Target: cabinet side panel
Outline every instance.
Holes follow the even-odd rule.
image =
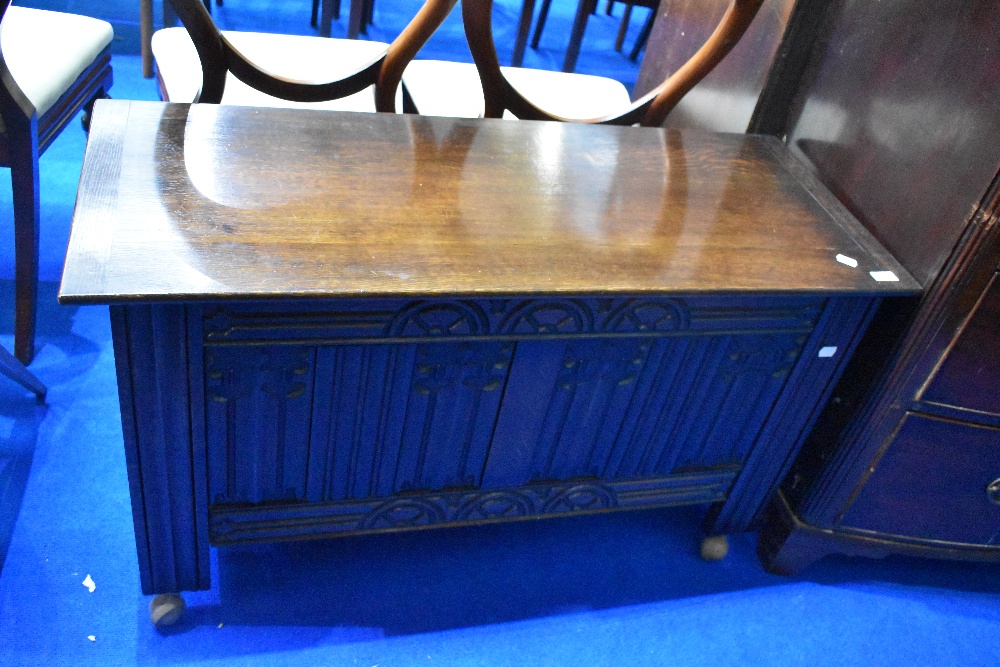
[[[111,317],[123,421],[124,438],[142,589],[145,594],[207,589],[210,585],[207,508],[205,494],[204,441],[193,429],[201,421],[191,419],[191,383],[189,359],[187,316],[184,306],[112,306]]]

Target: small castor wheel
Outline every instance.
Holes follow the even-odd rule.
[[[703,539],[700,549],[700,554],[701,558],[707,561],[716,561],[724,559],[728,553],[729,547],[726,535],[718,535],[716,536],[708,536]]]
[[[182,616],[186,608],[186,604],[183,598],[177,594],[158,594],[151,601],[149,607],[150,621],[157,627],[167,627],[176,624]]]

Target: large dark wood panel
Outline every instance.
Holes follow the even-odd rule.
[[[745,132],[751,119],[791,15],[795,0],[766,0],[741,41],[725,59],[677,105],[666,121],[666,126],[681,129],[701,129],[725,132]],[[726,10],[728,3],[717,0],[661,0],[633,95],[635,100],[654,88],[668,75],[680,67],[711,33]]]
[[[1000,559],[995,511],[989,488],[996,475],[999,419],[996,410],[998,327],[995,276],[1000,254],[1000,58],[996,46],[1000,32],[1000,5],[974,0],[942,4],[900,0],[875,3],[843,0],[828,6],[795,102],[784,116],[792,121],[785,130],[793,147],[870,230],[886,243],[927,288],[911,309],[882,311],[777,497],[761,540],[761,556],[772,570],[790,572],[831,551],[879,555],[894,551],[946,558]]]
[[[989,0],[965,0],[958,2],[917,2],[913,0],[839,0],[830,9],[825,39],[815,45],[809,71],[801,88],[788,132],[788,141],[814,165],[821,179],[921,283],[931,282],[945,262],[1000,165],[1000,48],[1000,4]]]

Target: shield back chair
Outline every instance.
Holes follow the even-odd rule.
[[[492,0],[462,0],[463,22],[475,65],[413,59],[403,73],[384,71],[382,95],[390,96],[399,78],[408,91],[418,113],[434,115],[502,117],[530,120],[551,120],[629,125],[659,126],[680,99],[715,67],[738,42],[754,18],[764,0],[734,0],[709,39],[686,63],[642,99],[632,102],[625,86],[611,79],[581,74],[500,66],[492,34]],[[447,78],[440,75],[443,68],[451,70]]]
[[[271,107],[302,107],[351,111],[395,111],[398,104],[395,97],[376,109],[374,89],[386,61],[411,58],[446,17],[455,0],[427,0],[404,31],[391,45],[379,42],[306,36],[226,31],[220,31],[200,0],[170,0],[184,27],[162,29],[154,34],[152,46],[162,100],[177,102],[192,102]]]
[[[12,6],[9,0],[0,0],[0,161],[11,170],[14,211],[15,281],[15,357],[25,365],[33,359],[37,309],[39,234],[39,157],[82,107],[86,127],[89,111],[97,98],[106,96],[112,84],[110,49],[113,33],[110,23],[84,16]]]
[[[384,90],[388,93],[394,86],[393,77],[401,81],[410,110],[426,115],[461,117],[479,117],[485,114],[485,101],[479,72],[475,64],[435,60],[408,60],[404,72],[384,72]],[[520,67],[501,67],[502,75],[525,95],[559,115],[572,118],[588,118],[602,116],[629,105],[631,101],[626,87],[618,81],[604,77]],[[514,115],[509,113],[504,116],[513,119]]]

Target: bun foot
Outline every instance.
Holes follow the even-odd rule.
[[[155,626],[159,628],[171,626],[177,623],[182,616],[186,608],[186,604],[183,598],[177,594],[161,594],[155,596],[151,601],[149,607],[150,620]]]
[[[727,556],[729,548],[728,541],[726,535],[718,535],[716,536],[708,536],[703,539],[700,549],[700,555],[703,560],[710,561],[716,561],[721,560]]]

